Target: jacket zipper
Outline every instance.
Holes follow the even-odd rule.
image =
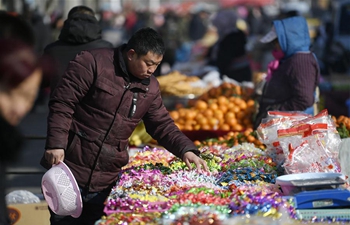
[[[128,118],[132,118],[135,115],[137,107],[137,102],[138,92],[134,92],[133,95],[132,102],[129,113]]]

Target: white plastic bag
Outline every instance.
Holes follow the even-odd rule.
[[[28,191],[24,190],[16,190],[7,194],[5,198],[6,198],[6,203],[9,204],[25,204],[36,203],[40,203],[40,198],[32,193]]]

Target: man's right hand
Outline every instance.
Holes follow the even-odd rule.
[[[58,164],[59,162],[64,160],[64,149],[47,149],[45,152],[45,158],[49,164],[54,165],[54,164]]]

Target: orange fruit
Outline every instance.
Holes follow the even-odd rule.
[[[203,113],[203,116],[208,117],[206,118],[210,118],[213,117],[214,113],[213,110],[212,110],[210,108],[206,109]]]
[[[247,136],[247,141],[250,143],[254,143],[255,139],[255,137],[254,137],[250,135],[251,136]]]
[[[237,123],[238,124],[236,124],[233,126],[232,127],[233,130],[238,131],[242,131],[243,130],[243,126]]]
[[[192,120],[196,117],[197,113],[196,111],[192,110],[187,110],[187,113],[185,115],[185,119],[188,120]]]
[[[225,123],[232,127],[237,124],[237,119],[235,118],[226,118],[225,121]]]
[[[185,120],[185,126],[188,125],[189,125],[193,126],[197,124],[197,121],[193,120]]]
[[[244,111],[240,111],[236,113],[236,118],[242,120],[246,117],[246,113]]]
[[[252,129],[247,129],[244,131],[244,135],[247,137],[250,136],[251,130]]]
[[[223,82],[220,86],[223,88],[227,89],[231,89],[231,84],[227,82]]]
[[[234,102],[232,103],[236,103],[234,104],[239,105],[241,101],[241,99],[237,97],[234,97],[232,101]]]
[[[183,128],[183,130],[185,130],[189,131],[193,130],[193,129],[192,125],[188,124],[185,124]]]
[[[198,146],[202,144],[201,143],[199,140],[195,140],[194,143],[197,147]]]
[[[232,96],[233,97],[229,97],[229,101],[235,103],[235,101],[236,97]]]
[[[203,124],[201,127],[202,130],[212,130],[212,127],[208,124]]]
[[[212,127],[218,126],[219,122],[220,121],[216,118],[209,118],[208,120],[208,124]]]
[[[252,128],[247,128],[246,131],[250,133],[254,131]]]
[[[178,111],[171,111],[169,114],[171,118],[175,121],[178,119],[179,119],[180,115]]]
[[[228,111],[228,107],[225,105],[220,105],[219,108],[219,110],[223,112],[224,114]]]
[[[210,105],[212,103],[218,103],[217,98],[211,98],[210,100],[209,98],[208,104]]]
[[[223,124],[219,126],[219,130],[227,131],[231,130],[230,126],[229,125],[224,123],[225,124]]]
[[[239,107],[235,105],[235,106],[230,109],[230,111],[236,114],[236,113],[240,112],[240,108]]]
[[[224,118],[227,119],[231,119],[236,117],[235,113],[234,113],[230,111],[229,110],[226,114],[225,112]]]
[[[194,125],[193,130],[200,130],[201,126],[199,124],[195,124],[197,125]]]
[[[237,95],[242,95],[242,88],[241,87],[237,85],[235,88],[235,91]]]
[[[185,108],[182,108],[178,109],[178,110],[180,118],[184,118],[187,112],[187,109]]]
[[[207,109],[208,105],[205,101],[201,100],[197,100],[197,102],[195,104],[195,108],[199,110],[203,110]]]
[[[250,107],[255,105],[255,101],[252,99],[250,99],[246,102],[248,107]]]
[[[229,110],[233,108],[234,106],[235,108],[235,104],[233,102],[229,101],[229,104],[228,102],[227,106]]]
[[[219,107],[217,103],[214,102],[209,104],[209,108],[214,111],[216,111]]]
[[[201,118],[204,117],[206,117],[201,113],[199,111],[194,119],[197,121]]]
[[[219,105],[227,105],[229,101],[227,98],[228,97],[223,96],[219,96],[217,99]]]
[[[198,121],[197,119],[198,124],[202,126],[208,124],[208,119],[205,117],[201,117],[201,119],[200,117]]]
[[[240,109],[243,110],[247,109],[247,107],[248,107],[246,102],[243,100],[242,100],[239,105]]]
[[[224,113],[220,110],[215,110],[214,113],[214,117],[218,119],[219,119],[219,120],[224,118]]]
[[[183,118],[179,118],[176,122],[177,123],[183,125],[185,124],[185,120]]]

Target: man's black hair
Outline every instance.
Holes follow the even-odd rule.
[[[95,12],[90,8],[86,6],[80,5],[82,6],[76,6],[71,9],[68,14],[68,18],[71,18],[74,14],[79,13],[85,14],[93,16],[95,16]]]
[[[165,45],[163,40],[161,36],[153,29],[149,27],[145,27],[147,28],[142,28],[137,31],[130,39],[127,44],[127,50],[134,49],[137,54],[141,56],[141,55],[145,55],[149,52],[151,52],[158,55],[164,55],[165,51]]]

